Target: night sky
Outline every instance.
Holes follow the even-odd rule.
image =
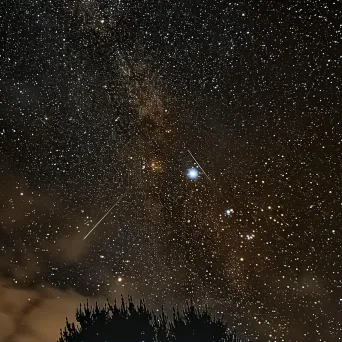
[[[190,298],[199,306],[208,305],[212,313],[221,314],[246,338],[291,341],[337,341],[342,339],[342,254],[341,101],[342,13],[339,1],[180,1],[76,0],[26,1],[4,1],[1,30],[0,213],[0,335],[5,341],[36,342],[56,339],[67,315],[73,320],[73,313],[80,301],[113,298],[131,294],[136,300],[143,298],[153,308],[181,306]]]

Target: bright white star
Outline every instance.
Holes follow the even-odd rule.
[[[232,209],[227,209],[225,212],[227,216],[229,216],[235,211]]]
[[[188,170],[188,174],[187,174],[190,179],[195,179],[197,178],[199,174],[197,169],[195,168],[191,168]]]

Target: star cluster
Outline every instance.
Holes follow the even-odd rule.
[[[0,190],[0,278],[11,281],[11,287],[32,290],[47,286],[63,291],[71,290],[85,297],[104,298],[128,293],[145,299],[154,306],[182,304],[188,299],[226,317],[242,336],[253,339],[297,341],[337,341],[342,335],[341,231],[342,198],[341,193],[341,25],[338,20],[342,15],[337,2],[314,1],[280,2],[172,1],[75,0],[71,1],[12,1],[5,9],[2,51],[0,139],[1,143]]]

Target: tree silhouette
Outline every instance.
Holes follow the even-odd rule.
[[[196,342],[200,341],[211,342],[232,341],[233,337],[232,335],[227,335],[227,326],[221,319],[217,320],[210,315],[207,310],[203,311],[197,310],[191,302],[190,306],[187,301],[187,306],[182,315],[180,313],[178,309],[173,314],[173,323],[171,321],[169,335],[171,341],[179,341]]]
[[[88,302],[76,310],[76,315],[77,326],[66,319],[66,326],[61,330],[58,342],[122,342],[126,341],[133,342],[222,342],[231,342],[238,341],[235,332],[229,331],[227,324],[223,322],[222,318],[216,319],[211,316],[207,309],[201,311],[191,303],[186,302],[186,307],[181,314],[178,309],[173,308],[173,319],[169,320],[163,307],[159,315],[147,309],[145,303],[141,300],[138,306],[134,305],[132,297],[128,297],[127,304],[121,296],[121,304],[119,307],[115,299],[114,306],[108,302],[101,309],[96,302],[95,307],[90,307]]]

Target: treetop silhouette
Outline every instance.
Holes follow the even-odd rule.
[[[237,340],[235,331],[229,330],[222,317],[218,319],[212,317],[207,308],[203,311],[195,307],[192,301],[186,303],[186,307],[181,313],[178,308],[173,308],[173,312],[172,319],[169,319],[162,306],[161,313],[157,314],[152,310],[147,309],[144,301],[141,299],[139,305],[134,305],[132,297],[128,296],[127,304],[121,295],[121,305],[118,305],[116,299],[112,305],[108,300],[102,308],[96,303],[95,307],[89,306],[89,302],[80,306],[76,311],[76,316],[77,326],[66,319],[66,326],[60,332],[59,342],[163,342],[232,342]]]

